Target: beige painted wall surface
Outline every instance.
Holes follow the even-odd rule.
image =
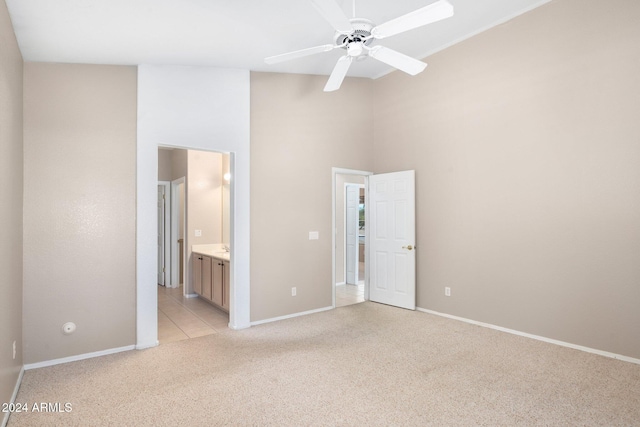
[[[32,363],[135,344],[135,305],[136,295],[135,272],[135,215],[136,95],[137,76],[136,67],[27,63],[24,70],[25,188],[24,213],[24,315],[25,363]],[[77,331],[71,335],[62,335],[61,326],[68,321],[77,323]]]
[[[222,157],[221,153],[193,150],[188,150],[187,154],[188,162],[188,167],[186,191],[187,227],[186,245],[185,250],[189,268],[192,264],[191,255],[191,245],[222,243]],[[192,275],[188,275],[191,279],[187,281],[191,284],[187,292],[191,293],[193,288]],[[201,230],[201,237],[195,237],[195,230]]]
[[[0,403],[10,401],[22,364],[22,333],[23,253],[23,227],[22,223],[23,209],[23,60],[17,44],[5,2],[0,3],[0,183],[0,223],[3,227],[2,236],[0,240],[0,271],[2,272],[0,282]],[[12,347],[15,340],[17,348],[16,358],[13,360]],[[6,414],[0,412],[0,424]]]
[[[251,73],[251,321],[257,321],[327,307],[332,305],[331,246],[332,167],[368,170],[372,168],[371,142],[372,138],[372,97],[370,80],[347,78],[341,89],[332,93],[322,92],[327,76],[290,75],[266,73]],[[309,240],[309,231],[319,231],[319,240]],[[297,286],[297,297],[291,297],[291,289]]]
[[[170,150],[159,148],[158,151],[158,181],[172,181],[172,154],[174,150]]]
[[[183,177],[186,178],[187,174],[188,163],[187,154],[187,150],[183,149],[175,149],[171,151],[171,166],[172,176],[171,180],[179,179]]]
[[[171,151],[171,159],[172,181],[184,177],[186,182],[187,170],[187,150],[181,149],[175,149]],[[179,187],[179,198],[180,202],[179,206],[180,212],[185,212],[185,183]],[[178,222],[179,232],[178,239],[184,239],[185,216],[181,214]]]
[[[375,82],[375,172],[415,168],[417,180],[417,306],[610,352],[640,358],[640,147],[640,2],[628,0],[606,2],[558,0],[428,58],[428,70],[413,79],[396,72]],[[444,297],[444,286],[452,287],[452,297]]]

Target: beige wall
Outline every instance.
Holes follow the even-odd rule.
[[[10,402],[23,361],[22,340],[23,246],[23,227],[22,223],[23,207],[23,60],[17,45],[12,26],[4,1],[0,1],[0,183],[0,222],[3,228],[0,247],[0,402]],[[15,340],[18,354],[14,360],[12,347]],[[6,414],[0,412],[0,424]]]
[[[158,181],[172,181],[184,177],[186,178],[187,172],[187,150],[183,149],[169,149],[160,147],[158,150]]]
[[[158,151],[158,181],[173,181],[172,168],[172,154],[174,150],[170,150],[159,148]]]
[[[332,305],[331,250],[332,166],[369,171],[372,167],[372,103],[371,80],[347,78],[339,92],[323,93],[326,76],[288,75],[265,73],[251,73],[251,320],[256,321],[326,307]],[[319,231],[319,240],[308,240],[309,231]],[[292,286],[297,287],[297,297],[290,296]]]
[[[606,2],[565,0],[553,2],[428,58],[429,68],[414,79],[396,72],[375,82],[375,172],[415,168],[417,181],[417,306],[631,357],[640,358],[640,285],[640,24],[640,2],[626,0]],[[452,287],[452,297],[444,297],[444,286]]]
[[[178,179],[183,177],[186,179],[188,168],[187,150],[181,149],[175,149],[171,151],[171,162],[172,180]]]
[[[187,150],[181,149],[173,149],[171,156],[172,180],[178,179],[184,177],[186,182],[187,171],[188,167],[187,162]],[[180,199],[179,209],[181,213],[185,213],[185,183],[179,187],[179,201]],[[185,215],[180,214],[178,223],[179,231],[178,239],[184,239]]]
[[[135,344],[135,245],[136,67],[26,63],[24,70],[24,164],[25,172],[24,195],[24,316],[25,364]],[[70,321],[77,323],[77,332],[68,336],[61,334],[61,324]]]

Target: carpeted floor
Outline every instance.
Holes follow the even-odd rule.
[[[8,426],[208,426],[227,425],[250,426],[469,426],[478,425],[497,426],[635,426],[640,425],[640,366],[422,313],[367,302],[312,315],[163,345],[152,349],[115,354],[26,372],[16,402],[55,402],[71,404],[71,412],[41,413],[13,413]]]

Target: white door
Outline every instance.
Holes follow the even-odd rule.
[[[358,275],[358,251],[359,247],[358,234],[359,213],[358,209],[359,205],[359,198],[360,184],[346,184],[345,199],[346,214],[345,223],[345,243],[346,241],[345,255],[346,283],[357,285],[359,280]]]
[[[157,275],[157,281],[159,285],[165,286],[165,246],[164,248],[165,240],[165,186],[158,184],[157,205],[157,213],[158,217],[157,226],[157,254],[158,258],[157,267],[158,268]]]
[[[413,310],[415,309],[415,170],[369,176],[369,201],[371,227],[367,226],[370,234],[370,300],[377,302]]]

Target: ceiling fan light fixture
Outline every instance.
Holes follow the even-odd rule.
[[[360,56],[363,52],[364,48],[362,42],[352,42],[348,44],[347,48],[347,52],[348,56],[352,57],[356,57]]]
[[[354,58],[359,61],[369,57],[393,67],[411,75],[415,75],[423,71],[428,64],[383,46],[370,46],[374,41],[388,37],[445,19],[453,15],[453,6],[446,0],[437,0],[431,4],[376,26],[370,20],[361,18],[348,19],[337,0],[308,0],[335,30],[334,39],[334,44],[314,47],[265,58],[265,62],[270,64],[303,57],[336,49],[346,49],[346,54],[340,58],[334,68],[324,89],[325,93],[338,90],[345,77]],[[355,0],[354,1],[354,17],[355,15]]]

